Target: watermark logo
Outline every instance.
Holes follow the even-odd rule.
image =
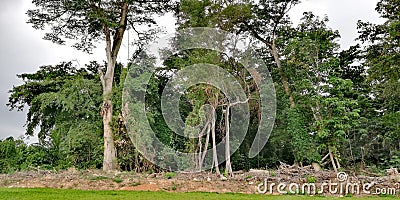
[[[340,182],[346,181],[348,179],[348,175],[344,172],[339,172],[337,175],[337,180]]]
[[[250,149],[249,156],[253,157],[257,155],[267,142],[275,121],[276,98],[273,81],[263,60],[258,53],[253,50],[253,38],[240,36],[216,29],[210,28],[191,28],[182,30],[160,39],[147,47],[131,65],[125,81],[123,92],[123,113],[128,133],[134,145],[144,158],[162,168],[175,171],[187,171],[191,172],[210,169],[216,164],[213,158],[218,157],[218,165],[225,161],[227,154],[232,155],[239,147],[243,141],[248,131],[250,116],[250,98],[256,99],[260,116],[258,130]],[[187,125],[180,112],[180,105],[182,97],[188,89],[200,84],[209,85],[221,92],[227,101],[223,105],[207,103],[200,108],[201,122],[194,126]],[[170,130],[177,136],[186,140],[200,138],[205,144],[207,140],[211,144],[202,149],[190,152],[181,152],[159,140],[160,132],[154,131],[153,125],[161,122],[149,122],[152,118],[148,102],[158,100],[149,98],[145,95],[149,92],[158,92],[162,89],[160,104],[163,120]],[[194,49],[201,49],[218,53],[227,61],[240,64],[246,72],[244,77],[239,77],[235,73],[235,68],[224,68],[224,64],[219,65],[210,63],[197,63],[181,67],[176,67],[172,70],[167,68],[166,63],[180,53],[189,51]],[[222,106],[222,115],[228,116],[229,124],[229,135],[225,134],[214,146],[212,136],[206,134],[216,127],[216,110]],[[157,88],[157,79],[162,73],[169,78],[164,88]],[[257,91],[249,95],[249,86],[243,83],[252,79],[253,87]],[[196,164],[198,160],[203,160],[200,167]],[[209,148],[211,145],[216,148]]]
[[[268,179],[264,179],[264,182],[260,183],[257,187],[258,193],[263,194],[267,193],[272,194],[275,192],[279,194],[306,194],[313,195],[318,194],[341,195],[358,195],[362,194],[367,195],[396,195],[399,188],[398,184],[393,187],[381,187],[374,182],[368,183],[358,180],[349,180],[348,175],[344,172],[339,172],[336,177],[336,181],[325,181],[321,183],[301,183],[303,184],[295,183],[282,183],[268,182]]]

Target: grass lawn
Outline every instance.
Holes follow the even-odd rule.
[[[280,196],[273,196],[253,194],[254,195],[236,194],[228,194],[206,193],[179,193],[161,192],[115,191],[87,191],[77,190],[55,189],[45,189],[39,188],[35,189],[5,188],[0,188],[0,199],[36,200],[37,199],[47,199],[51,200],[56,199],[69,199],[73,200],[80,199],[129,199],[149,199],[147,200],[160,199],[167,200],[171,199],[198,200],[196,199],[217,200],[251,199],[278,200],[311,200],[315,199],[324,200],[341,199],[372,200],[391,200],[398,199],[395,197],[372,197],[354,198],[346,197],[342,198],[328,197],[295,196],[288,195]]]

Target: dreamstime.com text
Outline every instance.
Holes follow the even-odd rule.
[[[387,188],[379,187],[374,182],[370,183],[364,183],[360,181],[355,181],[351,182],[349,181],[346,173],[341,172],[337,174],[337,182],[327,181],[319,184],[315,183],[305,183],[301,184],[295,183],[275,183],[273,182],[269,183],[268,179],[264,179],[264,182],[258,185],[257,189],[260,194],[265,194],[267,193],[272,194],[276,192],[280,194],[307,194],[311,195],[320,194],[343,195],[351,194],[352,195],[358,195],[362,194],[367,195],[396,195],[399,188],[398,184],[394,187],[385,187]]]

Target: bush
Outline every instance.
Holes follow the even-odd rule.
[[[168,172],[170,173],[165,173],[164,177],[167,179],[171,179],[176,176],[176,172]]]

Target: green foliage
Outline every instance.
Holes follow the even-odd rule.
[[[116,177],[112,180],[116,183],[122,183],[123,181],[120,177]]]
[[[400,168],[400,156],[395,155],[393,156],[392,157],[389,162],[390,162],[391,166],[392,167],[396,168]]]
[[[208,27],[210,24],[210,16],[206,16],[206,12],[210,12],[211,8],[206,10],[207,6],[209,8],[212,4],[210,0],[199,1],[195,0],[182,0],[180,3],[180,14],[183,15],[183,19],[186,19],[179,22],[179,23],[183,24],[179,27],[183,28],[186,27]],[[187,16],[189,15],[190,17]]]
[[[177,190],[177,186],[175,185],[174,185],[170,188],[174,191]]]
[[[168,172],[164,174],[164,176],[166,179],[170,179],[174,178],[177,174],[176,172]]]
[[[47,148],[43,146],[36,144],[27,145],[21,140],[15,140],[11,137],[0,142],[0,173],[9,173],[22,170],[30,170],[37,167],[50,170],[59,164],[59,159],[56,151],[52,148]]]
[[[313,176],[307,175],[307,183],[316,183],[317,180],[315,176]]]
[[[296,109],[290,109],[287,116],[288,120],[288,125],[287,129],[289,134],[291,137],[291,144],[293,148],[293,153],[295,157],[295,161],[301,163],[305,162],[307,163],[318,162],[321,158],[318,152],[317,153],[316,143],[311,136],[307,131],[306,122],[301,113]]]
[[[157,32],[150,24],[155,24],[154,19],[154,14],[161,13],[174,7],[173,2],[163,0],[159,1],[142,2],[134,1],[124,1],[127,5],[128,9],[126,23],[129,23],[122,26],[120,20],[124,4],[118,1],[75,1],[69,0],[61,2],[33,0],[32,3],[40,9],[34,9],[28,10],[27,14],[29,18],[28,23],[32,24],[33,28],[51,30],[45,34],[44,38],[58,44],[65,44],[68,39],[76,40],[76,43],[72,46],[81,51],[89,52],[94,48],[97,41],[104,40],[109,33],[114,39],[120,37],[118,34],[120,28],[133,28],[145,24],[149,26],[148,29],[138,32],[140,38],[135,43],[140,48],[150,38]]]
[[[23,165],[26,166],[25,162],[26,158],[25,158],[27,150],[27,146],[24,144],[22,140],[15,140],[11,137],[4,140],[0,141],[0,173],[7,173],[19,170],[21,169]]]
[[[275,171],[271,171],[271,175],[272,177],[276,177],[277,175]]]
[[[373,89],[373,94],[379,99],[382,104],[383,108],[393,111],[398,111],[400,108],[398,101],[400,97],[399,83],[400,77],[400,66],[398,61],[400,58],[400,54],[398,47],[400,43],[400,23],[398,10],[400,3],[396,0],[381,0],[377,5],[376,9],[381,16],[386,20],[384,24],[375,24],[358,21],[358,27],[361,34],[358,39],[362,42],[367,44],[364,50],[365,66],[368,66],[369,81],[371,82]]]
[[[329,92],[331,94],[327,97],[320,98],[320,103],[325,109],[320,111],[323,115],[323,119],[317,122],[317,126],[319,126],[318,137],[325,142],[322,144],[328,145],[337,146],[341,141],[345,139],[347,131],[353,127],[357,125],[357,120],[359,117],[359,111],[357,108],[357,101],[350,99],[346,99],[343,94],[350,91],[352,83],[350,80],[345,80],[338,78],[331,78],[328,83],[331,85],[323,87],[325,92]]]
[[[298,26],[293,26],[285,13],[300,1],[214,1],[182,0],[176,10],[178,29],[190,27],[214,27],[233,32],[239,35],[250,34],[257,39],[253,45],[263,56],[272,77],[276,81],[277,115],[274,129],[267,144],[257,157],[249,158],[247,154],[254,139],[260,120],[257,100],[250,100],[250,125],[244,142],[231,158],[233,170],[248,170],[252,168],[272,168],[281,162],[307,164],[319,161],[329,148],[344,166],[369,165],[372,170],[380,171],[386,167],[400,167],[400,100],[399,0],[379,0],[376,10],[386,21],[382,24],[358,23],[360,35],[358,39],[364,45],[356,45],[340,52],[338,42],[340,34],[328,27],[328,17],[319,18],[309,11],[305,13]],[[48,169],[65,169],[73,166],[80,169],[98,168],[102,165],[103,139],[103,128],[100,114],[103,98],[98,69],[106,69],[103,65],[93,62],[81,69],[77,69],[70,61],[54,66],[42,66],[37,72],[17,75],[24,83],[11,89],[8,106],[13,110],[27,110],[26,135],[34,135],[36,128],[39,132],[39,144],[27,145],[21,140],[10,138],[0,141],[0,174],[37,167]],[[127,68],[118,63],[115,67],[112,97],[114,112],[111,124],[114,136],[118,162],[121,170],[147,171],[152,172],[159,170],[139,154],[132,142],[132,135],[128,134],[125,124],[133,124],[135,119],[122,117],[122,94],[125,83],[133,90],[128,92],[145,93],[146,117],[159,140],[173,149],[183,152],[196,152],[198,148],[198,139],[187,139],[172,132],[165,122],[161,109],[161,97],[163,89],[174,72],[196,63],[207,63],[219,66],[233,74],[251,98],[258,95],[252,79],[242,66],[216,51],[201,49],[190,49],[175,54],[164,61],[164,68],[159,68],[156,74],[146,71],[153,62],[128,64]],[[28,11],[29,21],[36,29],[51,27],[44,38],[63,45],[67,39],[79,39],[74,47],[89,52],[97,41],[104,39],[104,25],[115,35],[121,27],[119,22],[121,5],[115,1],[67,1],[59,2],[34,0],[33,3],[41,9]],[[182,119],[190,128],[184,130],[187,136],[198,132],[197,127],[205,118],[202,106],[208,103],[216,107],[216,127],[217,143],[224,139],[224,117],[222,105],[227,99],[217,88],[204,84],[198,84],[190,88],[182,95],[179,110]],[[128,20],[130,26],[153,23],[153,13],[158,13],[174,7],[174,2],[159,1],[149,2],[126,1],[130,8]],[[141,34],[137,43],[139,51],[145,42],[154,37],[156,30],[150,27],[151,31]],[[153,156],[150,160],[162,159],[166,163],[172,162],[173,158],[165,154],[166,151],[152,152],[147,154]],[[295,105],[291,105],[287,92],[280,81],[284,76],[287,80]],[[139,99],[132,99],[131,111],[138,109]],[[155,142],[147,138],[142,145],[149,148]],[[143,125],[139,122],[129,131],[140,131]],[[270,51],[273,45],[277,48],[277,59]],[[182,165],[192,165],[190,160],[180,160]],[[172,178],[176,174],[166,173],[165,178]],[[126,76],[134,77],[130,82],[125,81]],[[307,177],[307,181],[313,183],[313,177]],[[142,83],[150,78],[149,84]],[[277,67],[278,59],[282,66]]]
[[[22,74],[17,76],[24,81],[23,85],[13,87],[10,91],[9,103],[7,105],[13,110],[15,109],[19,111],[24,109],[24,106],[30,106],[27,116],[27,135],[33,135],[34,129],[38,126],[40,126],[39,138],[44,139],[49,131],[53,126],[55,122],[53,116],[56,108],[63,106],[64,102],[53,102],[53,100],[58,98],[56,92],[60,91],[63,85],[67,83],[74,76],[88,77],[90,79],[94,79],[93,75],[89,74],[91,72],[84,70],[77,70],[73,67],[71,62],[64,62],[55,66],[41,66],[37,72],[32,74]]]
[[[250,179],[254,178],[253,177],[252,175],[248,175],[244,177],[245,180]]]
[[[30,106],[27,115],[27,135],[33,134],[34,128],[40,126],[39,138],[40,142],[38,146],[30,146],[26,149],[29,153],[27,158],[27,164],[35,166],[47,165],[59,168],[67,168],[73,166],[80,168],[96,168],[101,164],[102,146],[102,126],[99,114],[102,100],[102,89],[95,71],[99,65],[93,62],[85,68],[79,69],[74,68],[71,62],[53,66],[43,66],[36,73],[19,75],[24,81],[23,85],[14,87],[10,92],[9,106],[13,109],[21,109],[26,105]]]

